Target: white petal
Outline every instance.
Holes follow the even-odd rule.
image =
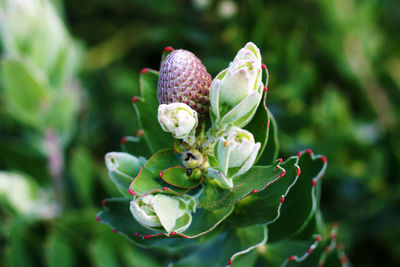
[[[177,199],[161,194],[157,194],[152,200],[152,206],[160,221],[163,227],[164,227],[167,232],[171,232],[174,228],[176,221],[178,217],[179,207],[179,202]]]

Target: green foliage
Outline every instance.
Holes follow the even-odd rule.
[[[400,55],[398,50],[400,38],[398,29],[400,6],[397,1],[252,1],[246,2],[224,1],[114,1],[41,1],[40,12],[32,12],[33,16],[17,16],[17,23],[8,23],[7,4],[27,1],[2,0],[0,5],[0,203],[0,266],[158,266],[171,263],[182,266],[206,263],[210,266],[225,266],[232,255],[225,246],[231,239],[238,243],[240,238],[227,239],[228,229],[251,226],[256,223],[267,224],[269,233],[266,244],[233,259],[232,266],[278,266],[285,262],[286,266],[317,266],[321,261],[326,266],[337,266],[346,261],[342,244],[330,238],[331,221],[339,221],[341,227],[337,234],[346,247],[346,252],[354,266],[397,266],[400,262],[398,201],[400,161],[399,147]],[[250,39],[261,48],[263,58],[271,74],[268,86],[267,115],[260,107],[253,119],[268,117],[270,122],[267,140],[263,127],[268,125],[253,121],[245,127],[266,147],[258,156],[257,166],[275,165],[278,157],[285,159],[280,165],[287,173],[263,190],[248,195],[230,207],[234,209],[213,231],[193,239],[184,239],[178,235],[168,238],[131,238],[137,243],[185,242],[168,253],[155,249],[141,249],[94,219],[103,198],[120,194],[132,198],[128,191],[130,182],[136,177],[135,168],[127,176],[118,172],[113,183],[104,167],[104,153],[118,151],[121,137],[126,136],[128,141],[121,144],[121,150],[137,157],[140,167],[161,148],[172,147],[172,138],[161,130],[156,122],[157,99],[155,94],[146,98],[139,85],[146,75],[149,88],[155,88],[157,80],[155,71],[139,74],[143,66],[158,70],[162,48],[168,45],[193,51],[202,61],[213,77],[228,64],[232,55]],[[292,156],[308,147],[329,158],[329,166],[313,193],[309,180],[315,174],[306,172],[315,164],[322,164],[318,157],[310,163]],[[297,210],[296,199],[305,188],[308,203],[315,195],[316,207],[307,206]],[[300,262],[286,260],[294,254],[300,259],[315,241],[318,233],[323,237],[309,256]],[[292,228],[284,214],[292,210],[309,222],[302,224],[299,219]],[[165,179],[174,185],[158,180],[169,188],[178,185],[165,174]],[[133,109],[129,109],[130,98],[139,97]],[[152,151],[148,144],[149,138],[159,143]],[[148,108],[150,112],[137,117],[140,108]],[[198,208],[194,215],[215,211]],[[74,39],[79,38],[85,46],[85,53]],[[231,13],[227,12],[225,2],[233,3]],[[195,196],[202,187],[198,186],[189,193]],[[297,178],[295,161],[302,170]],[[15,36],[23,36],[15,44]],[[132,215],[125,211],[133,223]]]

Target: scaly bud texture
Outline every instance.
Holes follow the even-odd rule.
[[[208,117],[209,107],[209,90],[212,80],[211,76],[207,71],[205,67],[197,57],[192,52],[180,49],[174,51],[166,57],[161,66],[160,71],[158,85],[158,99],[160,104],[168,104],[178,102],[186,104],[196,111],[197,110],[199,122],[203,121]]]

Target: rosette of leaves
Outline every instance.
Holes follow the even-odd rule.
[[[168,48],[164,51],[160,72],[146,69],[140,75],[141,95],[134,98],[134,105],[140,124],[140,137],[130,138],[135,144],[140,155],[134,155],[124,152],[111,152],[106,155],[106,163],[110,177],[123,196],[103,200],[103,208],[97,215],[98,220],[108,225],[139,246],[164,250],[171,256],[167,259],[169,266],[252,266],[257,262],[265,266],[300,264],[326,262],[323,246],[331,246],[319,209],[321,178],[327,164],[326,158],[307,149],[285,160],[277,158],[279,151],[276,123],[266,104],[268,74],[257,47],[249,42],[238,54],[232,63],[215,78],[209,88],[198,88],[192,84],[204,86],[209,84],[195,79],[207,79],[207,75],[193,76],[167,70],[173,68],[174,49]],[[183,93],[186,102],[191,104],[191,95],[196,99],[210,95],[211,99],[200,103],[211,103],[209,116],[206,121],[198,121],[196,116],[190,117],[194,110],[179,103],[179,92]],[[169,96],[167,103],[170,109],[163,106],[160,114],[158,97]],[[173,94],[161,92],[166,84],[175,86]],[[200,60],[179,58],[179,64],[186,62],[201,64]],[[228,91],[232,86],[236,86],[232,92],[231,96]],[[203,73],[205,68],[196,66]],[[162,63],[168,61],[168,69]],[[180,135],[176,135],[175,129],[179,129]],[[193,54],[178,52],[193,57]],[[186,70],[185,66],[179,66],[180,69]],[[205,108],[198,108],[202,113]],[[159,76],[163,77],[160,84]]]

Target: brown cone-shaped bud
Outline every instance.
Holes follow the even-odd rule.
[[[158,83],[158,99],[160,104],[168,104],[176,102],[185,103],[193,109],[197,111],[199,122],[204,121],[209,115],[209,90],[212,80],[211,76],[207,71],[205,67],[197,57],[192,53],[188,51],[180,49],[181,50],[176,50],[169,54],[161,65]]]

